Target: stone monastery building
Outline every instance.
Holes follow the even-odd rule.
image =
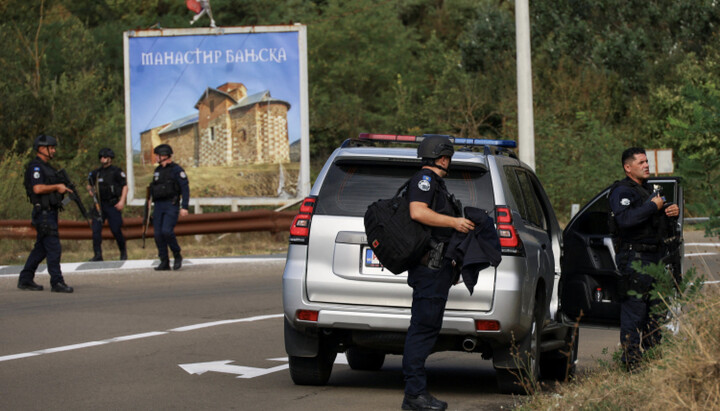
[[[195,105],[196,113],[157,127],[141,132],[141,161],[145,164],[153,164],[153,148],[160,144],[170,144],[174,150],[173,160],[184,167],[223,166],[232,166],[252,164],[285,163],[290,161],[288,134],[287,113],[291,105],[287,102],[272,98],[268,90],[248,96],[246,87],[240,83],[226,83],[216,88],[207,88]]]

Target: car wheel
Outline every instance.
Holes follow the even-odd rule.
[[[533,314],[533,320],[530,331],[523,341],[520,343],[519,347],[528,347],[526,351],[513,353],[517,367],[512,369],[500,368],[496,368],[496,378],[500,392],[508,394],[515,394],[522,395],[534,393],[540,377],[540,346],[542,331],[542,309],[539,303],[536,303]],[[540,301],[537,297],[535,301]]]
[[[575,375],[577,364],[579,341],[579,329],[576,327],[568,327],[565,339],[565,345],[558,349],[544,353],[540,364],[542,377],[559,381],[566,381]]]
[[[374,371],[378,370],[384,365],[385,353],[378,351],[354,347],[350,347],[346,352],[347,361],[351,369],[365,371]]]
[[[305,357],[289,356],[289,362],[290,374],[293,381],[296,385],[310,385],[319,386],[326,385],[330,377],[335,359],[337,354],[334,350],[324,349],[321,347],[320,351],[316,357]]]

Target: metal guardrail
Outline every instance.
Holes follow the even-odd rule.
[[[237,232],[268,231],[274,233],[288,230],[297,211],[288,211],[252,210],[251,211],[196,214],[180,217],[174,233],[179,236],[189,235]],[[0,220],[0,238],[17,239],[34,239],[37,233],[29,220]],[[86,221],[59,220],[59,234],[61,239],[92,239],[92,232]],[[126,239],[138,239],[142,237],[142,218],[138,217],[124,219],[122,230]],[[105,223],[102,234],[104,239],[112,239],[113,237],[109,227]],[[146,238],[152,239],[154,231],[151,224],[146,232]]]

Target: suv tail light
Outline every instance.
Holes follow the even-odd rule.
[[[299,213],[295,217],[290,228],[290,243],[301,244],[307,244],[308,241],[310,225],[316,202],[316,197],[311,196],[304,199],[300,207]]]
[[[522,242],[512,223],[512,212],[508,207],[502,206],[498,206],[496,209],[496,217],[497,231],[503,253],[514,254],[520,254],[523,252],[522,247]]]

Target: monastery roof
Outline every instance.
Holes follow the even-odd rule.
[[[198,122],[199,114],[195,113],[173,121],[159,131],[159,134],[163,134],[180,129],[186,126],[192,125]]]

